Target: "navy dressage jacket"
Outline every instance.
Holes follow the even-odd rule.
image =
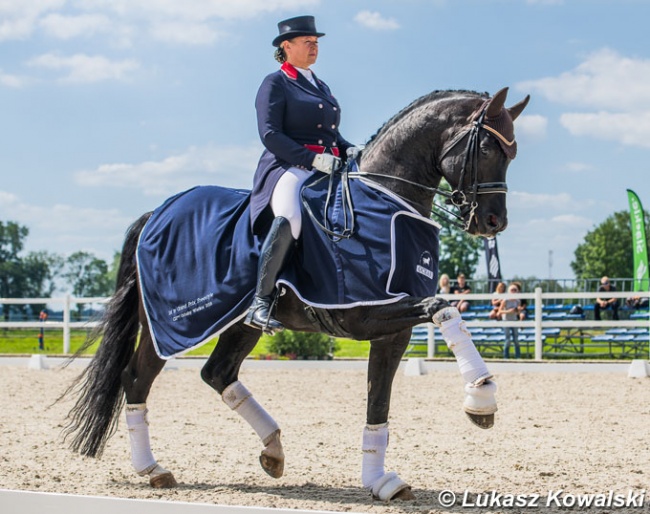
[[[317,87],[313,85],[293,66],[285,62],[279,70],[266,76],[258,91],[255,104],[257,113],[258,131],[265,149],[261,157],[254,177],[251,200],[251,225],[255,234],[263,233],[271,219],[269,203],[275,185],[284,172],[291,167],[300,167],[311,171],[315,151],[321,152],[338,153],[345,159],[346,150],[352,145],[339,134],[339,126],[341,111],[338,103],[325,83],[314,75]]]

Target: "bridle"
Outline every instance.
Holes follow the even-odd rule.
[[[343,231],[339,233],[329,228],[326,214],[332,192],[333,176],[325,176],[315,181],[313,185],[323,180],[330,179],[330,185],[323,215],[324,225],[319,222],[306,201],[302,199],[308,213],[318,227],[333,240],[350,238],[354,233],[355,222],[348,184],[348,178],[379,177],[400,181],[446,198],[445,203],[456,208],[458,212],[439,204],[433,204],[430,214],[467,232],[476,215],[475,211],[478,207],[478,196],[485,194],[506,194],[508,190],[507,182],[478,182],[479,136],[482,129],[500,140],[507,145],[512,145],[515,141],[509,141],[495,129],[484,123],[487,108],[484,104],[477,116],[454,137],[443,149],[435,164],[437,171],[442,175],[441,164],[446,155],[467,137],[467,142],[463,157],[463,162],[457,188],[451,191],[437,187],[431,187],[400,177],[360,170],[356,162],[350,160],[345,168],[340,171],[344,190],[344,213],[350,212],[349,226],[346,216]],[[470,178],[468,187],[462,187],[468,174]],[[401,197],[406,203],[412,203],[405,198]]]
[[[433,204],[431,211],[432,215],[463,230],[468,231],[478,206],[478,196],[485,194],[506,194],[508,190],[507,182],[479,182],[478,176],[479,138],[481,128],[508,145],[512,145],[514,141],[510,142],[496,130],[484,123],[487,107],[483,106],[478,115],[447,144],[436,161],[436,170],[442,175],[441,164],[446,155],[467,137],[467,143],[463,157],[463,162],[457,188],[451,191],[447,189],[427,186],[396,176],[363,171],[358,171],[353,175],[382,177],[397,180],[446,198],[445,203],[456,208],[458,213],[440,204]],[[469,184],[465,189],[463,185],[468,172],[470,176]]]
[[[468,135],[468,140],[464,155],[457,189],[450,191],[435,188],[440,195],[447,198],[447,202],[457,208],[459,212],[457,213],[438,205],[439,209],[452,216],[455,220],[447,219],[433,208],[431,213],[467,231],[473,219],[476,215],[475,212],[478,206],[478,195],[487,194],[506,194],[508,190],[507,182],[479,182],[478,175],[478,160],[480,148],[479,141],[480,129],[484,130],[503,141],[508,141],[498,132],[484,123],[486,108],[484,107],[477,118],[464,130],[459,133],[446,147],[438,158],[437,169],[442,175],[440,164],[446,155]],[[463,186],[470,161],[472,166],[469,166],[470,179],[468,188],[464,190]]]

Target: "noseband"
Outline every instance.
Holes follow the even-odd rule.
[[[437,169],[442,176],[440,164],[446,155],[466,137],[468,138],[457,188],[452,191],[442,190],[436,188],[436,192],[447,198],[447,203],[452,205],[458,209],[458,214],[441,206],[437,207],[456,220],[450,220],[436,210],[432,210],[432,214],[467,231],[473,219],[476,215],[475,212],[478,206],[478,195],[495,193],[506,194],[508,190],[507,182],[479,182],[478,175],[479,140],[480,129],[484,129],[496,137],[505,141],[504,137],[493,128],[485,125],[483,121],[486,113],[485,107],[476,119],[464,130],[459,133],[447,146],[442,152],[438,160]],[[462,188],[469,168],[471,174],[469,188]]]
[[[506,194],[508,190],[507,182],[479,182],[478,177],[479,138],[480,130],[484,129],[507,145],[512,145],[514,141],[510,142],[496,130],[484,123],[486,108],[484,106],[479,115],[467,126],[457,134],[443,150],[436,163],[436,169],[442,175],[440,164],[445,156],[464,139],[468,138],[457,188],[452,191],[423,185],[398,176],[361,171],[351,174],[351,176],[378,176],[404,182],[435,194],[439,194],[447,199],[445,203],[452,205],[457,208],[457,213],[441,205],[435,205],[431,210],[432,215],[467,232],[478,208],[478,195],[487,194]],[[470,184],[466,189],[462,187],[471,161]]]
[[[309,215],[319,227],[324,232],[333,240],[346,239],[354,235],[354,212],[347,184],[348,178],[367,177],[381,177],[400,181],[447,198],[445,203],[455,206],[458,212],[453,211],[441,205],[434,204],[431,210],[432,215],[463,230],[468,231],[478,206],[478,195],[487,194],[506,194],[508,190],[507,182],[479,182],[478,177],[479,140],[480,129],[484,129],[507,145],[512,145],[514,141],[510,142],[494,128],[485,125],[483,121],[486,113],[486,107],[483,107],[479,115],[467,126],[457,134],[443,150],[436,164],[437,171],[442,175],[440,164],[446,155],[469,135],[463,158],[463,162],[457,188],[452,191],[424,185],[404,178],[391,175],[361,171],[355,161],[350,160],[345,168],[341,172],[343,177],[344,195],[350,214],[350,226],[346,218],[345,229],[340,233],[334,232],[328,227],[327,216],[323,215],[324,224],[320,223],[303,197],[302,201]],[[314,184],[326,179],[330,181],[330,186],[325,207],[325,214],[328,209],[329,200],[332,194],[332,176],[326,176],[314,182]],[[470,184],[467,188],[463,188],[463,184],[469,168]],[[406,202],[411,203],[408,199],[402,197]]]

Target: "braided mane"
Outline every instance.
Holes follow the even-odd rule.
[[[365,146],[367,146],[374,142],[380,135],[383,131],[388,129],[403,119],[415,110],[426,104],[455,96],[474,96],[483,99],[487,99],[490,97],[489,93],[479,93],[475,91],[465,90],[438,90],[427,94],[415,100],[396,114],[381,126],[374,135],[369,138]]]

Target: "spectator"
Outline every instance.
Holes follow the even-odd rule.
[[[459,273],[457,277],[457,281],[456,285],[452,289],[452,293],[458,295],[471,293],[471,289],[466,282],[466,278],[463,273]],[[457,300],[451,302],[451,305],[456,307],[461,313],[467,311],[469,308],[469,301],[465,300]]]
[[[517,307],[519,321],[525,321],[528,317],[527,304],[527,300],[523,299],[520,299],[518,309]],[[517,287],[517,293],[522,293],[522,285],[519,281],[515,281],[511,283]]]
[[[492,309],[488,315],[489,319],[495,320],[499,319],[499,310],[503,299],[499,298],[495,298],[491,300]],[[506,284],[503,282],[499,282],[496,286],[494,293],[495,295],[504,294],[506,291]]]
[[[518,299],[512,299],[508,298],[502,301],[499,311],[500,318],[504,321],[518,321],[518,309],[520,302]],[[504,327],[505,336],[504,353],[504,358],[509,359],[509,350],[511,339],[514,344],[515,350],[515,358],[520,358],[520,347],[518,341],[518,327]],[[519,292],[517,285],[513,283],[508,288],[508,293],[515,294]]]
[[[626,304],[628,308],[633,309],[648,309],[649,301],[648,297],[643,297],[636,295],[626,299]]]
[[[450,277],[446,274],[442,274],[439,279],[439,286],[438,284],[437,294],[450,294],[451,292]]]
[[[605,294],[602,297],[598,297],[594,305],[594,319],[600,321],[601,319],[601,310],[609,309],[611,308],[613,312],[612,318],[617,321],[619,318],[618,312],[620,303],[618,298],[608,298]],[[600,282],[600,286],[597,292],[616,292],[616,287],[612,284],[611,284],[607,276],[603,276]]]

